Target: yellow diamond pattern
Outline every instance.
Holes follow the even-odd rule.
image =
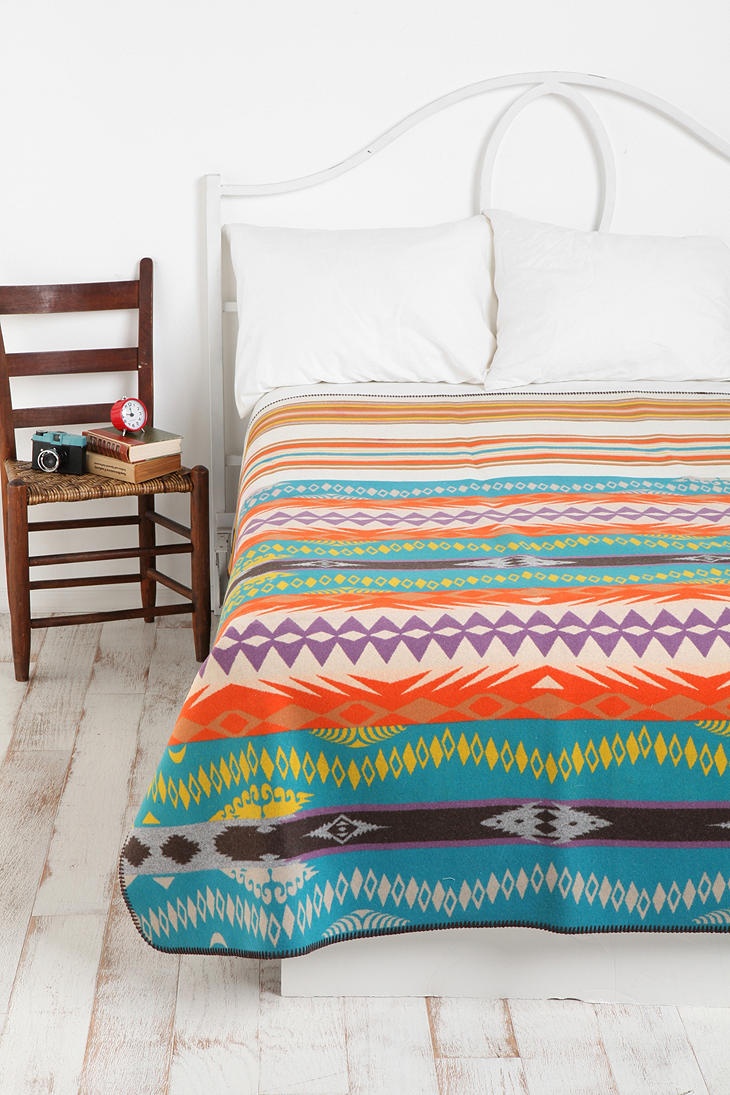
[[[412,775],[416,767],[417,763],[416,755],[409,743],[405,748],[403,752],[403,762],[409,774]]]
[[[705,775],[708,775],[713,765],[713,758],[709,747],[705,744],[700,754],[700,764]]]
[[[660,731],[654,743],[654,751],[660,766],[664,761],[668,753],[668,749],[662,733]]]
[[[331,771],[333,778],[338,787],[341,787],[346,777],[346,772],[338,756],[336,757],[334,763],[332,764]]]
[[[321,752],[317,763],[316,770],[323,784],[325,783],[329,772],[329,766],[323,752]]]
[[[671,739],[669,746],[669,754],[675,767],[681,762],[683,754],[682,748],[676,734],[674,734]]]
[[[374,781],[376,776],[376,771],[368,757],[367,756],[362,766],[362,775],[368,787],[370,787]]]
[[[522,740],[490,737],[486,745],[476,732],[470,742],[462,731],[456,741],[450,728],[419,735],[414,747],[409,741],[402,748],[394,744],[387,758],[377,741],[378,752],[371,758],[365,749],[357,754],[364,759],[356,761],[351,753],[342,759],[337,755],[328,759],[321,750],[315,762],[307,750],[302,755],[293,747],[286,753],[278,747],[275,763],[264,745],[259,751],[251,739],[245,749],[210,763],[207,771],[200,765],[196,771],[175,776],[158,773],[148,789],[148,798],[153,802],[188,811],[191,803],[215,798],[226,790],[249,786],[259,768],[270,778],[275,772],[291,783],[303,781],[325,785],[331,777],[339,788],[346,780],[354,790],[362,780],[369,786],[411,776],[418,771],[452,764],[458,767],[478,766],[485,758],[489,771],[509,771],[514,768],[525,778],[536,782],[545,777],[551,785],[560,775],[565,783],[580,775],[587,764],[591,774],[628,761],[633,767],[643,762],[663,765],[669,757],[674,768],[685,766],[691,771],[698,763],[705,777],[713,774],[723,777],[730,767],[730,758],[722,741],[713,750],[705,742],[700,750],[689,735],[684,745],[675,732],[668,745],[661,730],[654,732],[644,725],[638,736],[632,730],[624,737],[617,731],[611,743],[603,736],[597,746],[592,739],[583,747],[576,741],[570,748],[564,746],[556,759],[552,752],[543,753],[535,746],[529,755]]]
[[[266,749],[264,748],[261,753],[260,758],[261,767],[269,781],[271,779],[274,771],[274,764]]]
[[[612,752],[618,766],[620,766],[626,755],[627,750],[619,734],[617,732],[612,743]]]
[[[592,740],[590,740],[585,750],[585,758],[591,772],[594,773],[598,767],[599,761],[599,757]]]
[[[447,728],[443,734],[442,741],[443,750],[446,756],[447,760],[450,760],[456,747],[453,737],[449,728]]]
[[[633,766],[636,762],[640,753],[640,746],[632,730],[626,742],[626,751]]]
[[[585,761],[583,754],[578,743],[576,741],[572,753],[572,757],[573,765],[577,774],[579,775],[584,765]]]
[[[293,747],[291,748],[289,760],[289,765],[295,779],[298,779],[301,766],[298,755]]]
[[[549,753],[545,765],[545,771],[551,784],[554,782],[558,772],[558,767],[552,754],[553,753]]]

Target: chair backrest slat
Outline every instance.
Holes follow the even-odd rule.
[[[8,375],[12,377],[102,372],[132,372],[138,369],[138,351],[136,347],[118,348],[11,353],[6,355]]]
[[[80,312],[88,311],[137,309],[139,302],[139,282],[135,280],[103,283],[85,283],[58,285],[32,285],[0,286],[0,314],[11,315]]]
[[[104,403],[64,406],[35,407],[16,409],[12,411],[13,425],[15,429],[24,428],[47,428],[57,426],[104,423],[108,423],[110,418],[111,402]]]

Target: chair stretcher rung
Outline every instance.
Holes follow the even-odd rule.
[[[193,595],[191,588],[186,586],[169,576],[162,573],[154,568],[149,568],[146,573],[146,577],[150,578],[159,583],[187,598],[191,600]]]
[[[100,519],[75,519],[48,521],[29,521],[29,532],[44,532],[48,531],[80,529],[103,527],[113,527],[127,525],[139,525],[141,519],[137,516],[120,516]]]
[[[191,539],[191,531],[189,527],[155,512],[151,512],[145,515],[145,520],[148,520],[187,539]]]
[[[191,613],[194,607],[190,602],[184,604],[159,606],[148,608],[128,609],[91,613],[79,613],[62,616],[37,617],[30,620],[30,626],[34,629],[48,627],[74,625],[82,623],[94,623],[115,621],[150,616],[158,616]]]
[[[58,579],[36,580],[30,581],[29,585],[30,591],[44,589],[92,586],[131,583],[140,583],[140,577],[138,573],[132,574],[108,575]]]
[[[147,548],[136,548],[115,549],[35,556],[29,558],[29,566],[45,566],[69,563],[118,560],[160,555],[183,554],[191,554],[193,548],[189,543],[179,545],[158,545]]]

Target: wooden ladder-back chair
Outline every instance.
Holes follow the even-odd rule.
[[[152,260],[143,258],[137,280],[78,284],[0,286],[0,316],[128,310],[138,312],[138,335],[136,347],[6,353],[0,327],[0,467],[9,609],[16,680],[28,680],[31,628],[141,618],[151,623],[156,616],[191,612],[196,656],[200,661],[208,654],[210,623],[208,499],[208,473],[205,467],[184,468],[143,483],[126,483],[92,474],[77,475],[33,470],[30,461],[17,460],[15,430],[27,428],[71,427],[110,422],[111,403],[12,408],[11,378],[124,372],[136,374],[137,395],[145,404],[152,424],[154,403],[152,337]],[[31,617],[30,594],[34,590],[137,582],[141,588],[141,608]],[[134,546],[30,556],[29,532],[57,532],[125,525],[138,527],[138,544]],[[128,496],[138,497],[137,514],[66,520],[28,521],[28,507],[53,502],[84,502]],[[126,559],[140,561],[134,573],[75,577],[54,576],[41,580],[30,580],[30,568]],[[190,495],[190,528],[155,512],[155,494],[186,493]],[[191,583],[189,587],[157,570],[157,557],[182,553],[191,555]],[[156,606],[156,589],[158,582],[183,597],[185,602]],[[158,525],[183,538],[184,543],[156,544],[156,529]]]

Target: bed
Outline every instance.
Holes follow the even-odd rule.
[[[436,110],[495,88],[527,86],[496,123],[483,162],[482,214],[425,229],[338,232],[231,224],[222,219],[220,179],[207,182],[213,438],[225,433],[222,235],[239,289],[234,381],[237,408],[247,421],[244,453],[237,463],[216,446],[213,467],[216,553],[227,562],[217,638],[190,691],[121,855],[124,898],[145,941],[164,951],[284,958],[283,989],[291,992],[548,994],[667,999],[680,969],[705,1002],[727,997],[730,860],[730,262],[718,240],[615,236],[537,223],[489,207],[488,186],[503,132],[525,106],[548,93],[566,99],[592,127],[603,177],[599,228],[607,229],[616,195],[610,142],[582,89],[598,86],[653,106],[728,157],[728,144],[648,94],[580,74],[532,74],[485,81],[425,108],[331,171],[286,184],[226,187],[236,197],[307,188],[342,173]],[[225,483],[238,462],[235,507]]]

